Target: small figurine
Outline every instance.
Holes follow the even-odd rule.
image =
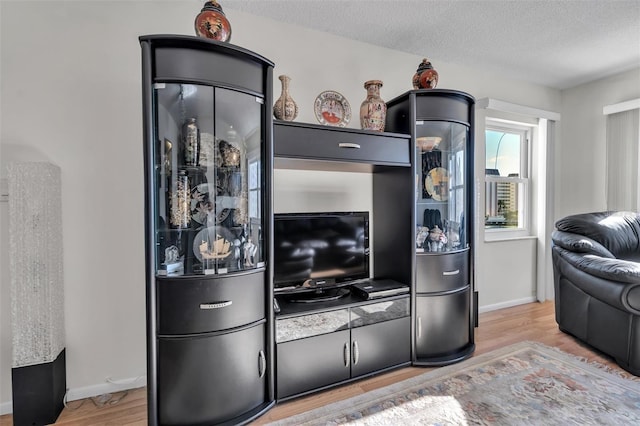
[[[422,226],[424,227],[418,227],[418,231],[416,237],[416,247],[419,248],[423,248],[424,246],[425,241],[427,238],[429,234],[429,228]]]
[[[251,238],[248,238],[247,242],[244,245],[244,252],[245,266],[250,267],[250,266],[254,266],[255,262],[255,255],[257,251],[257,247],[254,243],[253,245]]]
[[[175,245],[171,245],[165,249],[165,264],[169,264],[174,263],[178,261],[179,254],[179,250],[178,249]]]
[[[444,244],[446,244],[448,240],[444,232],[436,225],[434,228],[429,231],[428,241],[429,247],[429,251],[435,252],[442,251]]]

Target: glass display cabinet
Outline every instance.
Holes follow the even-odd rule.
[[[387,130],[410,133],[412,137],[413,190],[414,209],[412,213],[413,235],[412,273],[413,361],[415,365],[442,365],[459,361],[472,355],[475,348],[473,330],[475,323],[477,296],[473,287],[472,255],[473,217],[473,128],[474,98],[463,92],[439,89],[412,90],[388,103]]]
[[[139,38],[142,47],[145,181],[145,197],[148,376],[148,424],[192,424],[245,423],[264,412],[274,402],[273,365],[273,307],[268,265],[271,207],[271,147],[272,63],[256,54],[230,44],[190,36],[144,36]]]
[[[157,184],[154,189],[156,215],[156,269],[159,275],[174,276],[224,274],[264,267],[264,241],[262,231],[263,213],[261,204],[263,175],[261,103],[257,102],[255,96],[223,88],[192,84],[158,83],[154,86],[158,121],[157,129],[159,145],[155,165]]]

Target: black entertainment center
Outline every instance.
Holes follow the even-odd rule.
[[[262,414],[276,403],[407,365],[444,365],[470,357],[475,348],[473,331],[477,313],[477,295],[473,281],[473,98],[462,92],[432,89],[410,91],[388,102],[387,133],[272,119],[272,63],[259,55],[233,45],[195,37],[158,35],[139,37],[142,46],[145,176],[148,424],[246,424]],[[371,211],[273,212],[273,168],[364,173],[372,175]]]
[[[373,212],[334,212],[274,214],[274,292],[279,310],[275,316],[275,327],[277,364],[286,367],[276,369],[276,400],[285,400],[410,364],[411,354],[410,273],[400,266],[409,260],[410,246],[397,243],[411,237],[412,228],[408,222],[397,221],[396,214],[409,213],[411,188],[403,185],[410,181],[410,141],[408,135],[376,132],[275,120],[274,125],[274,164],[276,168],[311,169],[319,171],[344,171],[373,174]],[[317,245],[331,249],[333,258],[320,255],[326,262],[317,280],[311,276],[314,269],[296,268],[305,271],[293,286],[280,276],[279,270],[292,270],[284,266],[279,252],[281,243],[304,258],[307,248]],[[395,223],[393,230],[388,226],[370,226],[370,214],[379,223]],[[299,245],[291,245],[289,235],[294,233]],[[334,223],[327,227],[323,222],[331,216]],[[401,209],[393,200],[394,196],[402,199]],[[370,254],[373,260],[374,274],[369,270]],[[282,225],[292,220],[299,223],[289,227]],[[301,301],[299,291],[309,292]],[[380,286],[381,292],[374,292],[372,286]],[[360,149],[342,148],[356,144]],[[315,226],[304,229],[311,220]],[[369,247],[370,236],[376,243]],[[336,298],[330,295],[339,292]],[[352,223],[346,227],[344,221]]]

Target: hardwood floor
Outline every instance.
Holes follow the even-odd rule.
[[[563,350],[569,353],[602,363],[618,371],[623,372],[612,359],[592,349],[559,330],[554,317],[554,304],[550,302],[528,304],[480,314],[479,326],[476,330],[476,350],[474,355],[479,355],[510,344],[526,340],[537,341]],[[117,404],[107,404],[98,408],[91,399],[70,402],[58,419],[55,425],[146,425],[146,388],[129,391]],[[271,421],[284,418],[406,379],[428,371],[428,368],[408,367],[308,396],[277,405],[251,425],[262,425]],[[0,426],[7,426],[13,424],[11,415],[0,416]],[[120,398],[121,394],[115,394],[114,399]]]

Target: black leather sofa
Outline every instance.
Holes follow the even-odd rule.
[[[552,234],[552,256],[554,272],[555,300],[555,314],[560,330],[576,337],[591,346],[611,356],[621,367],[640,377],[640,212],[596,212],[568,216],[556,222],[556,229]]]

